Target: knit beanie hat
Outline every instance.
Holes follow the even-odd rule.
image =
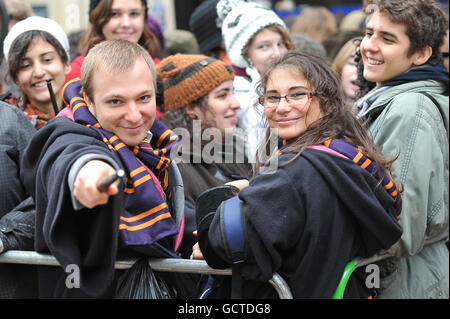
[[[253,37],[261,30],[271,25],[279,25],[286,28],[285,24],[282,19],[278,17],[274,11],[262,5],[252,2],[247,2],[243,0],[220,0],[217,5],[218,23],[221,24],[222,35],[224,40],[227,53],[230,60],[235,66],[242,68],[249,66],[244,54],[244,49]]]
[[[22,34],[28,31],[36,30],[37,31],[44,31],[50,34],[59,42],[66,52],[69,60],[70,58],[70,47],[68,38],[66,34],[62,28],[58,23],[51,19],[38,16],[33,16],[20,21],[13,26],[7,35],[4,41],[3,46],[3,50],[6,61],[8,58],[9,52],[14,41]]]
[[[92,12],[97,6],[101,1],[102,0],[90,0],[89,5],[89,16],[90,16]],[[144,6],[144,11],[145,21],[147,21],[147,15],[148,9],[147,2],[146,0],[142,0],[142,2]]]
[[[190,18],[189,25],[191,30],[195,36],[200,47],[200,51],[204,54],[208,55],[212,49],[221,47],[222,43],[222,36],[221,29],[217,25],[216,21],[218,17],[216,7],[219,0],[206,0],[196,7]]]
[[[202,55],[184,54],[175,54],[164,59],[157,64],[157,74],[160,82],[160,87],[163,91],[163,106],[166,111],[174,110],[182,107],[186,107],[195,101],[206,95],[221,84],[226,81],[234,79],[234,73],[230,66],[219,60]]]

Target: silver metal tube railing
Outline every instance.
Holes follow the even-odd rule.
[[[154,271],[171,272],[179,272],[200,274],[223,275],[232,275],[232,269],[216,269],[209,267],[205,261],[201,260],[197,260],[170,258],[153,258],[155,259],[150,259],[149,264]],[[61,266],[53,255],[38,253],[34,251],[29,251],[9,250],[0,255],[0,263],[19,264],[44,265],[47,266]],[[280,299],[292,299],[293,297],[289,287],[283,278],[279,274],[275,273],[269,282],[276,290]],[[116,261],[115,266],[116,269],[129,269],[135,263],[135,259],[129,260],[120,260]]]

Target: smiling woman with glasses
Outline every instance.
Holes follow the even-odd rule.
[[[345,104],[340,82],[331,68],[323,59],[297,51],[291,51],[271,62],[262,78],[260,86],[260,101],[264,106],[264,111],[268,121],[268,132],[279,139],[279,147],[252,179],[248,184],[231,182],[232,191],[221,197],[217,189],[197,201],[197,224],[200,251],[209,265],[216,268],[224,268],[238,262],[244,279],[243,298],[269,298],[274,296],[275,291],[264,283],[275,272],[280,273],[288,283],[294,298],[331,298],[338,284],[347,262],[358,256],[365,258],[391,246],[400,238],[402,230],[398,222],[401,206],[399,190],[390,176],[390,164],[370,140],[363,127]],[[360,269],[358,275],[351,277],[344,298],[367,298],[375,293],[366,287],[364,270]],[[233,241],[243,242],[243,252],[238,255],[234,250],[230,255],[226,239],[228,230],[226,220],[230,215],[241,224],[242,237],[237,236],[238,232],[233,233]],[[232,195],[238,191],[238,198]],[[212,201],[218,204],[217,210]]]
[[[345,96],[340,82],[332,68],[321,59],[298,51],[293,51],[285,54],[271,63],[263,74],[257,90],[259,94],[259,102],[264,108],[268,126],[266,138],[275,133],[285,146],[281,152],[295,151],[297,157],[307,148],[328,138],[335,139],[344,139],[350,144],[364,148],[377,163],[387,170],[391,161],[387,161],[368,136],[365,129],[347,106],[345,102]],[[263,141],[258,152],[257,163],[258,169],[263,163],[265,154],[271,154],[271,150],[266,150],[267,141]]]

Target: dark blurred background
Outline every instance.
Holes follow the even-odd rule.
[[[344,11],[341,13],[348,13],[345,11],[351,11],[355,10],[355,6],[362,6],[362,0],[307,0],[295,0],[296,6],[307,5],[325,6],[332,10],[334,6],[339,6],[335,9],[339,12]],[[194,10],[203,0],[175,0],[175,8],[177,27],[179,29],[183,29],[188,30],[189,19],[191,14]],[[272,5],[273,7],[278,0],[271,0]]]

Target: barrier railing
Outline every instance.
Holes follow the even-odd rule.
[[[223,275],[231,275],[232,273],[231,269],[216,269],[209,267],[205,261],[201,260],[195,260],[171,258],[150,259],[149,264],[154,271],[173,272],[179,272],[200,274]],[[47,254],[43,254],[32,251],[9,250],[0,255],[0,263],[19,264],[44,265],[47,266],[61,266],[54,256]],[[283,278],[279,274],[275,273],[269,282],[276,290],[280,299],[291,299],[293,298],[289,287]],[[128,269],[137,261],[133,259],[131,260],[120,260],[116,261],[115,266],[116,269]]]
[[[149,263],[153,270],[167,272],[181,272],[199,274],[224,275],[232,275],[232,268],[224,269],[216,269],[209,267],[205,261],[201,260],[196,260],[172,258],[155,258],[150,260]],[[43,254],[32,251],[9,250],[0,255],[0,263],[21,264],[26,264],[52,266],[61,266],[54,256],[47,254]],[[342,299],[345,291],[346,285],[350,276],[356,268],[373,263],[391,257],[387,255],[377,255],[370,258],[363,259],[358,257],[348,263],[335,293],[332,299]],[[279,274],[275,273],[269,282],[277,292],[280,299],[293,299],[291,291],[285,280]],[[135,263],[135,259],[129,260],[119,260],[115,262],[115,269],[129,269]],[[448,243],[448,233],[431,240],[427,240],[424,245],[428,245],[445,239]]]

